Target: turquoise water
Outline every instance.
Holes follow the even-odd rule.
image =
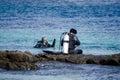
[[[112,54],[119,53],[120,51],[120,6],[118,1],[117,0],[103,1],[101,0],[97,2],[91,1],[92,2],[87,1],[75,0],[76,1],[69,0],[71,1],[61,0],[57,1],[53,0],[52,1],[44,0],[39,1],[35,0],[35,1],[30,0],[26,1],[17,0],[11,1],[5,0],[0,2],[0,50],[7,50],[5,49],[12,50],[16,50],[29,51],[34,54],[38,53],[42,51],[41,49],[34,49],[33,46],[34,46],[36,41],[41,39],[41,37],[46,36],[49,42],[52,43],[53,38],[57,39],[57,42],[55,47],[56,48],[51,50],[59,51],[59,40],[61,33],[65,32],[69,32],[70,28],[74,28],[78,30],[78,34],[77,35],[81,42],[81,44],[78,48],[82,49],[85,55],[86,54],[94,54],[98,55],[103,54]]]
[[[35,19],[37,20],[21,20],[17,19],[9,20],[8,19],[2,20],[0,22],[1,22],[0,27],[1,25],[0,34],[0,50],[7,50],[5,49],[12,50],[20,50],[25,51],[25,50],[29,51],[34,54],[42,51],[40,50],[42,49],[36,49],[32,47],[34,46],[36,41],[41,39],[41,37],[46,36],[48,40],[48,42],[52,43],[52,40],[55,38],[57,40],[56,45],[54,50],[58,51],[59,49],[59,44],[60,36],[62,32],[69,32],[69,29],[73,27],[77,29],[78,30],[78,34],[77,35],[80,41],[81,41],[81,45],[78,48],[82,49],[85,55],[86,54],[108,54],[112,54],[119,53],[120,51],[120,29],[119,25],[120,25],[119,17],[108,17],[110,18],[104,17],[100,17],[81,18],[77,17],[79,18],[58,18],[52,17],[54,18],[49,17],[45,17],[43,18],[39,17]]]
[[[70,28],[74,28],[77,29],[78,33],[77,35],[80,41],[81,41],[81,45],[76,48],[82,49],[84,54],[104,55],[108,55],[118,53],[120,53],[120,4],[119,0],[65,0],[26,0],[28,1],[22,0],[0,0],[0,50],[14,50],[29,51],[33,54],[41,53],[43,49],[36,49],[32,47],[35,45],[36,41],[41,39],[41,37],[46,36],[48,40],[51,44],[54,38],[57,40],[55,48],[49,48],[49,50],[59,51],[59,42],[61,33],[65,32],[69,32]],[[62,80],[114,80],[118,80],[120,79],[119,75],[120,75],[119,67],[110,66],[90,65],[80,65],[66,64],[55,62],[57,63],[38,63],[40,68],[39,70],[33,71],[9,71],[1,69],[0,70],[0,80],[34,80],[39,80],[41,79],[58,80],[59,77]]]

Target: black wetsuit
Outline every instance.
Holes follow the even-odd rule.
[[[80,41],[78,40],[77,36],[75,36],[71,34],[69,34],[69,50],[73,50],[77,47],[76,46],[80,45]]]

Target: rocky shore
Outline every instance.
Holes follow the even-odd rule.
[[[38,54],[34,56],[40,60],[38,61],[52,61],[50,60],[54,61],[58,61],[67,63],[80,64],[94,64],[105,65],[116,66],[120,66],[120,54],[108,55],[91,55],[77,54]]]
[[[36,63],[36,62],[40,62],[47,61],[47,62],[52,61],[58,61],[67,63],[78,64],[96,64],[103,65],[116,66],[120,66],[120,52],[119,54],[109,55],[93,55],[77,54],[66,54],[56,53],[52,54],[44,53],[40,53],[36,55],[32,55],[30,52],[24,51],[26,52],[16,51],[18,50],[14,51],[10,51],[6,50],[7,51],[0,51],[0,68],[11,70],[37,70],[39,68]]]
[[[9,51],[5,50],[7,51],[0,51],[0,68],[11,70],[34,70],[38,69],[38,67],[35,63],[37,60],[33,55],[32,56],[30,52],[13,51]]]

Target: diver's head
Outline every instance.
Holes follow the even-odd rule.
[[[77,30],[73,28],[71,28],[70,31],[71,34],[77,34]]]
[[[42,36],[42,41],[46,41],[46,36],[44,36],[43,38]]]

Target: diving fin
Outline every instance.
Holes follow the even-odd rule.
[[[51,47],[55,47],[56,41],[56,39],[54,39],[52,44]]]

